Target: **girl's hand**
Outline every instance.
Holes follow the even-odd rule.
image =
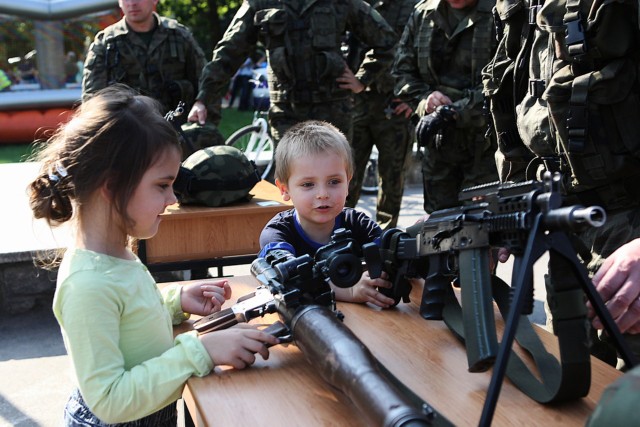
[[[199,338],[205,347],[215,365],[228,365],[238,369],[242,369],[254,363],[256,359],[255,354],[259,353],[265,361],[269,356],[267,345],[275,345],[279,343],[279,339],[268,333],[259,330],[257,326],[246,324],[239,324],[230,328],[199,335]]]
[[[368,273],[365,270],[359,282],[349,288],[338,288],[332,285],[337,300],[346,302],[369,303],[382,308],[386,308],[391,307],[394,303],[393,299],[385,296],[376,289],[379,288],[392,288],[392,283],[386,279],[389,277],[383,272],[381,278],[371,279]]]
[[[216,281],[200,282],[181,287],[181,304],[183,312],[205,316],[221,310],[222,304],[231,297],[231,289],[227,280],[218,280]]]

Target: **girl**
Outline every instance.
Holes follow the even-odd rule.
[[[151,275],[130,248],[129,240],[150,238],[156,233],[165,207],[177,201],[171,188],[180,166],[181,152],[176,132],[160,113],[159,105],[150,98],[136,94],[122,86],[113,86],[105,89],[79,107],[72,120],[52,137],[37,158],[43,163],[40,174],[30,185],[30,204],[36,218],[44,218],[53,226],[73,219],[74,243],[66,251],[59,268],[53,311],[60,325],[66,348],[72,361],[78,385],[65,407],[65,426],[100,426],[117,423],[140,426],[176,426],[176,402],[186,381],[192,375],[202,376],[209,373],[215,365],[229,365],[241,369],[253,363],[257,352],[266,359],[269,354],[265,344],[278,344],[276,338],[249,325],[198,336],[193,331],[173,337],[172,326],[187,318],[185,313],[207,315],[218,310],[232,292],[226,281],[180,287],[172,286],[160,293]]]

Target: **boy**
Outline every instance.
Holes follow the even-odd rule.
[[[261,257],[265,256],[271,249],[289,250],[295,257],[307,254],[313,256],[319,248],[329,243],[335,229],[344,228],[351,231],[353,239],[360,245],[378,240],[382,232],[379,226],[365,214],[345,206],[349,183],[353,174],[353,164],[351,148],[345,136],[333,125],[320,121],[306,121],[293,126],[284,136],[277,147],[275,155],[275,181],[285,201],[292,201],[295,208],[278,214],[264,227],[260,237]],[[337,301],[368,303],[384,308],[392,306],[394,301],[378,292],[377,287],[389,288],[392,284],[383,278],[371,279],[365,271],[359,282],[351,288],[339,288],[332,285]]]

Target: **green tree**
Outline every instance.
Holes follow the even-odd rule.
[[[233,16],[243,1],[241,0],[167,0],[158,3],[157,12],[162,15],[175,18],[181,23],[189,27],[193,33],[196,39],[208,57],[215,46],[222,36]]]

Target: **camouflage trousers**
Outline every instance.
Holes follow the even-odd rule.
[[[354,175],[350,183],[347,201],[347,206],[355,207],[360,197],[365,171],[373,146],[377,146],[378,152],[379,189],[377,194],[376,215],[375,221],[384,229],[392,228],[397,225],[404,190],[405,170],[405,163],[413,142],[413,127],[405,116],[389,115],[384,110],[389,108],[389,97],[375,92],[364,92],[356,95],[354,112],[352,145],[354,158]]]
[[[598,228],[590,228],[578,234],[578,238],[591,254],[591,259],[586,266],[590,276],[593,276],[608,256],[621,246],[640,236],[640,206],[607,213],[607,219],[605,224]],[[591,333],[592,343],[591,353],[602,360],[621,369],[625,368],[622,360],[617,358],[617,353],[614,344],[607,334],[592,329]],[[552,297],[556,282],[565,282],[571,272],[563,269],[555,271],[550,267],[549,273],[546,278],[547,300]],[[624,336],[628,345],[637,358],[640,358],[640,334],[633,335],[625,334]],[[547,316],[547,329],[553,331],[553,318],[549,309],[549,303],[545,302],[545,309]]]
[[[353,121],[352,117],[353,109],[353,100],[349,98],[323,103],[308,103],[298,104],[283,102],[272,103],[269,110],[268,117],[272,136],[275,144],[277,144],[287,130],[298,123],[309,120],[319,120],[328,122],[334,125],[344,134],[349,142],[352,138]]]
[[[437,210],[458,206],[459,202],[458,195],[462,189],[485,183],[498,181],[498,173],[495,161],[496,144],[490,138],[484,138],[484,130],[480,128],[471,128],[467,129],[456,129],[448,134],[440,147],[430,144],[425,147],[422,162],[422,169],[424,188],[424,208],[427,213],[431,213]]]

